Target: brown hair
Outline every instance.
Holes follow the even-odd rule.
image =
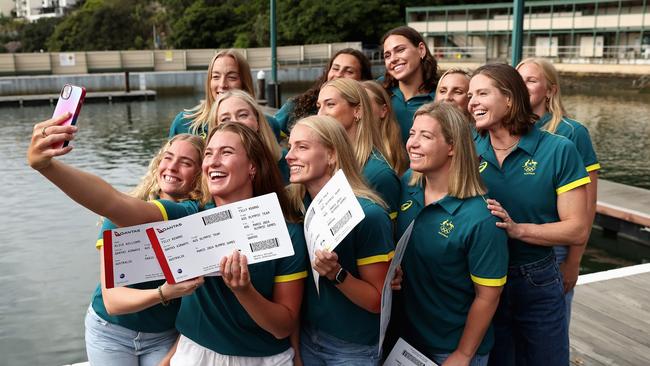
[[[434,91],[436,88],[438,80],[437,71],[437,62],[426,45],[425,41],[421,34],[413,28],[406,26],[399,26],[401,27],[394,28],[385,33],[382,37],[380,43],[383,46],[387,38],[393,35],[404,36],[416,48],[421,42],[425,47],[425,57],[421,60],[422,66],[421,70],[423,82],[418,89],[422,92],[427,92]],[[383,87],[388,90],[393,87],[397,87],[399,85],[397,80],[386,71],[384,76]]]
[[[503,127],[507,129],[511,135],[524,135],[532,128],[535,122],[539,117],[533,113],[527,88],[523,80],[516,69],[506,64],[501,64],[496,63],[484,65],[475,70],[473,77],[477,75],[484,75],[492,80],[493,85],[504,95],[510,99],[510,106],[507,114],[502,122]]]
[[[304,117],[309,116],[316,107],[319,92],[321,88],[327,81],[328,74],[335,59],[342,54],[347,54],[356,58],[359,63],[360,67],[361,80],[368,80],[372,79],[372,72],[370,62],[364,53],[358,50],[350,48],[345,48],[338,51],[332,56],[319,79],[306,91],[293,99],[294,107],[290,117],[290,121],[296,121]]]
[[[443,102],[427,103],[419,108],[414,115],[414,119],[422,115],[431,117],[439,123],[445,142],[453,147],[453,153],[449,169],[448,190],[448,195],[462,199],[486,194],[487,191],[480,177],[476,152],[470,128],[470,123],[467,115],[454,105]],[[418,184],[424,185],[422,173],[414,171],[408,184],[412,186]]]
[[[211,130],[206,141],[206,146],[210,140],[217,132],[231,132],[237,134],[240,138],[245,151],[248,158],[255,167],[255,174],[252,181],[253,189],[253,196],[259,196],[270,193],[276,193],[286,221],[295,223],[300,221],[300,217],[298,213],[292,209],[286,194],[280,172],[278,168],[277,163],[271,153],[258,134],[246,125],[235,122],[225,122],[218,125]]]

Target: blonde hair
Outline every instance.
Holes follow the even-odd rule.
[[[542,58],[527,58],[519,63],[516,68],[517,70],[525,64],[534,64],[540,68],[546,80],[547,86],[547,90],[551,90],[554,85],[556,89],[546,101],[546,110],[551,113],[551,120],[545,125],[544,129],[552,133],[555,132],[564,115],[566,115],[566,111],[561,100],[561,95],[558,72],[551,62]]]
[[[409,168],[409,160],[403,145],[401,135],[401,131],[394,114],[390,97],[384,88],[376,81],[369,80],[362,82],[362,85],[367,91],[369,98],[373,99],[376,104],[386,107],[387,112],[384,118],[374,117],[379,119],[379,139],[384,151],[384,156],[395,172],[400,176]]]
[[[239,75],[242,86],[241,90],[243,90],[255,98],[254,85],[252,79],[250,67],[247,61],[240,53],[233,49],[229,49],[218,52],[210,62],[207,72],[207,76],[205,84],[205,99],[198,105],[186,111],[185,117],[192,120],[189,130],[192,134],[197,134],[200,129],[208,125],[209,112],[215,100],[212,94],[210,86],[213,69],[215,62],[222,57],[231,57],[237,63],[238,67]]]
[[[197,162],[198,166],[198,170],[194,180],[192,188],[185,199],[199,201],[201,206],[210,201],[211,197],[203,185],[201,165],[205,147],[205,141],[199,136],[188,134],[179,134],[168,140],[156,154],[149,164],[147,172],[142,178],[139,183],[130,193],[131,196],[145,201],[159,199],[161,191],[157,181],[157,171],[164,155],[175,142],[180,141],[187,141],[193,146],[199,159]]]
[[[302,119],[297,122],[295,126],[301,125],[311,129],[318,136],[319,140],[325,147],[333,152],[335,156],[335,162],[330,171],[330,177],[339,169],[342,169],[356,197],[366,198],[385,208],[387,207],[378,194],[369,187],[360,172],[360,167],[354,158],[353,151],[346,132],[340,123],[332,117],[326,116],[311,116]],[[296,211],[305,212],[305,208],[303,203],[303,199],[306,193],[305,185],[292,183],[287,187],[289,199],[291,204]]]
[[[471,78],[471,74],[469,71],[459,67],[451,67],[445,71],[441,76],[438,81],[438,84],[436,88],[436,95],[440,94],[439,93],[440,87],[440,82],[442,81],[445,76],[453,74],[460,74],[464,76],[467,80],[469,84],[469,82]]]
[[[231,98],[237,98],[247,103],[251,108],[256,117],[258,125],[258,133],[261,139],[277,162],[282,156],[282,151],[272,130],[261,108],[251,95],[241,90],[230,90],[221,94],[213,104],[208,118],[209,124],[209,132],[221,123],[218,120],[218,111],[219,107],[224,100]]]
[[[330,86],[336,89],[344,100],[351,106],[360,108],[360,117],[357,122],[357,133],[355,137],[351,138],[354,156],[360,167],[364,166],[368,160],[374,147],[383,155],[386,155],[376,127],[375,119],[370,102],[369,96],[359,81],[354,80],[347,78],[339,78],[330,81],[323,85],[323,87]]]
[[[439,123],[445,142],[453,147],[453,153],[449,170],[448,195],[461,199],[487,194],[487,191],[480,177],[476,152],[467,116],[454,105],[443,102],[427,103],[419,108],[414,115],[414,119],[422,115],[431,117]],[[424,185],[423,174],[414,170],[408,184],[411,186]]]

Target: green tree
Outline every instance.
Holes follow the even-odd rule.
[[[20,37],[22,45],[21,52],[37,52],[41,50],[49,51],[46,45],[47,40],[53,33],[55,28],[62,20],[62,18],[58,18],[42,18],[32,23],[27,23],[23,28]]]
[[[47,46],[50,51],[118,50],[124,49],[147,48],[147,45],[152,45],[152,26],[150,20],[153,15],[149,1],[139,0],[114,0],[110,1],[98,0],[87,0],[81,8],[66,16],[64,20],[56,26],[52,35],[47,42]]]
[[[171,39],[172,43],[175,48],[217,48],[232,47],[235,41],[236,37],[233,31],[239,24],[239,18],[235,12],[235,7],[226,2],[218,1],[196,1],[189,7],[184,12],[181,17],[172,24],[172,32]]]

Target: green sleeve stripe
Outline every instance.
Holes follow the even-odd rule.
[[[168,215],[166,210],[163,204],[160,202],[156,200],[152,200],[154,201],[150,201],[158,207],[162,215],[163,219],[163,221],[168,221]]]
[[[566,192],[583,185],[590,183],[591,181],[589,177],[584,177],[573,182],[560,187],[556,189],[557,196],[558,195],[559,195]]]
[[[501,278],[496,279],[488,278],[482,278],[472,275],[471,276],[471,280],[475,283],[479,285],[487,286],[492,287],[496,287],[503,286],[506,282],[507,276],[505,276]]]
[[[274,278],[274,282],[277,283],[288,282],[293,281],[307,277],[307,271],[301,271],[303,272],[294,273],[286,275],[275,276]]]
[[[103,239],[98,239],[96,242],[96,249],[101,250],[103,247]]]
[[[392,220],[396,219],[398,214],[397,211],[393,211],[395,212],[391,212],[389,215],[391,220]]]
[[[586,167],[587,172],[595,171],[596,170],[600,170],[601,168],[601,167],[599,163],[595,163],[595,164],[590,165]]]
[[[361,266],[371,264],[382,262],[386,262],[390,261],[393,257],[394,255],[394,251],[392,251],[386,254],[378,255],[357,259],[357,266]]]

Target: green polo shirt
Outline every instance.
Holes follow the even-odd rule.
[[[157,333],[170,330],[174,328],[177,313],[181,303],[180,299],[171,300],[169,306],[163,306],[161,303],[135,313],[112,316],[108,314],[104,304],[101,289],[101,285],[97,285],[90,304],[99,317],[110,323],[119,325],[131,330],[139,332]],[[194,201],[186,201],[178,203],[164,200],[153,201],[161,211],[165,220],[170,219],[175,219],[189,215],[198,212],[198,204]],[[103,246],[103,231],[110,230],[118,227],[109,220],[105,218],[96,244],[97,248],[101,250]],[[154,289],[163,284],[163,280],[142,283],[128,286],[129,288],[142,289]]]
[[[413,124],[414,115],[418,108],[427,103],[435,101],[435,90],[434,90],[427,94],[422,94],[411,97],[409,100],[405,100],[405,98],[399,87],[392,87],[389,91],[391,98],[391,104],[400,127],[402,140],[405,146],[408,139],[410,130]]]
[[[170,127],[168,138],[172,138],[176,135],[184,133],[193,134],[190,130],[190,126],[192,122],[192,119],[186,117],[191,113],[184,111],[177,114],[172,123]],[[204,124],[199,130],[198,135],[205,139],[208,133],[208,126]]]
[[[252,357],[262,357],[274,355],[285,351],[290,347],[289,338],[277,339],[270,333],[262,329],[251,317],[220,277],[206,277],[204,285],[200,287],[191,295],[183,297],[181,307],[177,317],[176,326],[180,333],[202,346],[221,354],[228,355]],[[255,289],[265,298],[272,301],[274,284],[307,278],[308,261],[302,225],[287,223],[295,254],[293,256],[249,265],[251,282]]]
[[[565,116],[563,116],[554,133],[565,137],[573,142],[581,156],[587,172],[589,172],[601,169],[590,137],[589,132],[585,126],[578,122]],[[550,113],[547,113],[536,122],[536,126],[543,130],[550,120],[552,116]]]
[[[402,179],[401,207],[398,216],[398,232],[400,237],[411,222],[416,221],[402,261],[404,279],[402,291],[407,324],[403,328],[408,342],[430,357],[435,354],[450,353],[456,350],[462,336],[470,308],[476,296],[474,285],[501,286],[505,285],[508,263],[507,233],[496,226],[497,219],[491,214],[483,197],[478,196],[462,200],[451,196],[446,196],[437,202],[424,206],[424,190],[421,185],[409,186],[410,170]],[[477,354],[489,353],[494,341],[491,325],[479,346]]]
[[[363,175],[372,189],[378,193],[388,206],[389,217],[394,220],[397,216],[397,211],[399,203],[400,191],[400,182],[395,172],[390,166],[383,155],[374,148],[363,168]]]
[[[505,159],[501,168],[497,162],[488,134],[475,141],[480,159],[479,169],[481,176],[489,191],[489,196],[500,202],[514,221],[520,223],[544,224],[560,221],[557,210],[557,196],[582,185],[588,184],[590,180],[582,160],[573,143],[564,137],[546,132],[534,127],[527,134],[522,136],[517,146]],[[510,266],[521,265],[537,261],[552,253],[552,247],[535,245],[509,238]]]
[[[309,276],[306,287],[306,295],[303,305],[303,314],[302,321],[307,325],[322,331],[339,339],[356,344],[373,345],[377,344],[378,340],[380,320],[379,314],[370,313],[356,305],[345,296],[334,284],[324,277],[319,278],[320,297],[316,291],[312,271],[308,271]],[[354,277],[359,278],[359,267],[371,264],[390,261],[394,253],[394,247],[392,239],[392,224],[388,215],[385,210],[375,203],[367,199],[357,197],[366,216],[343,240],[334,250],[338,256],[340,265]],[[304,206],[308,207],[311,199],[306,197]]]

